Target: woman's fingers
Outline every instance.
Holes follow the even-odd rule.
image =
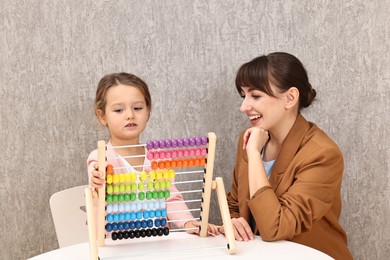
[[[249,225],[245,219],[241,217],[239,218],[233,218],[232,221],[233,226],[236,240],[243,241],[253,240],[253,233]]]

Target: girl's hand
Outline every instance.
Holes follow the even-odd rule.
[[[92,188],[98,189],[102,187],[102,186],[105,182],[104,176],[101,176],[99,171],[98,170],[98,163],[95,163],[93,167],[94,169],[92,171],[90,182]]]
[[[239,241],[247,241],[252,240],[254,239],[254,235],[247,221],[242,217],[238,218],[232,218],[231,220],[232,222],[235,239]],[[219,227],[219,231],[223,234],[225,234],[224,226]]]
[[[261,128],[256,127],[252,127],[252,128],[247,129],[243,137],[243,149],[246,149],[247,152],[255,151],[260,153],[262,149],[266,143],[269,139],[269,132]]]
[[[184,228],[195,228],[196,226],[196,229],[190,229],[186,230],[186,232],[191,234],[195,234],[199,235],[199,228],[201,224],[201,222],[199,221],[195,221],[191,220],[193,221],[188,221],[184,224]],[[219,235],[219,226],[212,224],[208,224],[207,231],[208,229],[208,235],[210,236],[214,236]]]

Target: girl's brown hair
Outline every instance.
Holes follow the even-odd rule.
[[[121,85],[125,85],[134,87],[141,91],[145,99],[146,105],[151,111],[151,96],[147,84],[143,80],[136,76],[132,74],[122,72],[120,73],[116,73],[105,75],[100,81],[97,88],[95,102],[95,111],[101,110],[104,114],[106,105],[106,94],[109,89],[114,86]]]

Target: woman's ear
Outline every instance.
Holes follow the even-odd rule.
[[[96,112],[96,114],[98,118],[100,123],[105,126],[107,125],[107,122],[106,121],[104,112],[100,109],[97,109]]]
[[[294,107],[298,104],[299,100],[299,94],[300,96],[299,90],[295,87],[291,87],[287,90],[286,95],[286,100],[285,107],[286,109],[290,109]]]

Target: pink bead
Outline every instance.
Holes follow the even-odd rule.
[[[200,156],[201,154],[201,149],[197,148],[196,150],[195,148],[195,154],[196,156]]]
[[[203,156],[207,154],[206,148],[203,147],[201,150],[201,155]]]
[[[195,154],[195,149],[189,149],[189,154],[192,158]]]
[[[165,157],[165,152],[166,151],[163,150],[159,151],[160,160],[161,159],[165,159],[166,155]]]
[[[165,153],[165,157],[168,158],[172,158],[171,151],[166,151]]]
[[[160,152],[156,151],[154,153],[154,159],[159,159],[159,153]]]
[[[147,157],[150,161],[151,160],[155,157],[152,156],[154,156],[152,151],[148,151],[147,153]]]
[[[183,153],[184,156],[187,157],[189,156],[189,152],[188,149],[185,149]]]
[[[179,158],[183,157],[183,151],[182,150],[178,150],[177,153],[177,157]]]
[[[178,157],[177,150],[172,150],[171,155],[172,153],[172,158],[177,158]]]

